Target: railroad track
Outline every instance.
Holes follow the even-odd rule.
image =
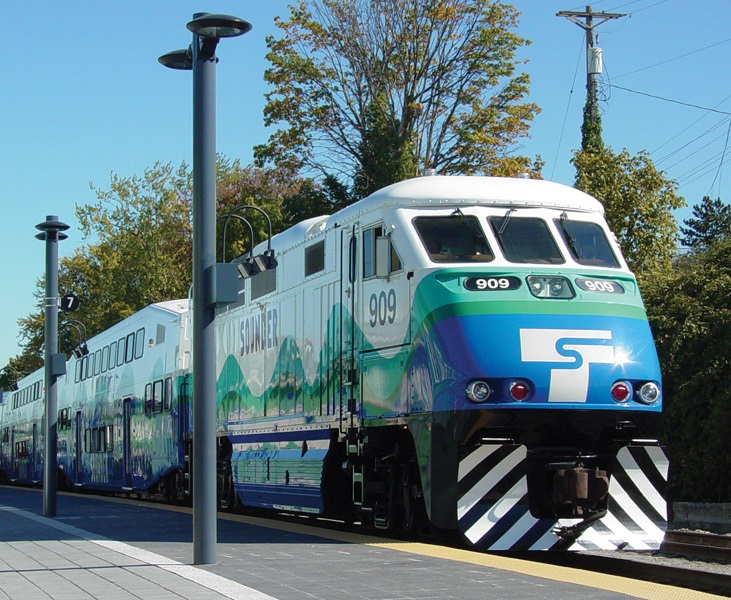
[[[668,530],[660,549],[661,553],[681,556],[688,558],[693,558],[731,563],[731,536],[714,534],[705,532],[681,530]]]

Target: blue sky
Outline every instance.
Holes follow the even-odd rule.
[[[251,21],[254,29],[242,38],[222,41],[217,52],[217,151],[249,165],[253,146],[268,139],[261,112],[264,105],[265,36],[278,33],[272,22],[276,15],[287,16],[289,0],[125,1],[35,0],[7,10],[0,65],[3,76],[0,98],[0,213],[4,227],[0,274],[4,289],[0,315],[0,367],[19,352],[17,320],[33,310],[36,282],[45,270],[44,244],[35,239],[35,225],[54,214],[71,226],[68,239],[59,245],[60,256],[66,256],[83,243],[74,214],[75,207],[96,201],[89,184],[107,190],[111,172],[124,177],[139,174],[156,162],[192,162],[192,84],[190,74],[163,68],[156,59],[165,52],[188,46],[192,37],[185,26],[195,12],[223,12]],[[681,184],[679,191],[691,206],[707,194],[729,202],[731,147],[724,155],[731,116],[731,32],[731,4],[726,0],[600,0],[591,3],[594,11],[627,13],[627,17],[609,21],[596,28],[604,59],[601,92],[604,141],[617,151],[626,148],[633,154],[646,149],[661,170]],[[512,3],[522,12],[518,33],[533,42],[520,53],[532,78],[530,99],[543,108],[520,152],[530,156],[540,155],[546,163],[543,177],[571,185],[573,181],[572,151],[580,145],[581,112],[585,97],[584,30],[555,13],[562,10],[585,10],[585,4],[548,0],[520,0]],[[675,214],[680,221],[689,215],[689,208]]]

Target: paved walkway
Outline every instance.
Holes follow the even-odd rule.
[[[52,520],[42,517],[42,496],[39,491],[0,486],[0,600],[167,600],[171,599],[292,600],[481,600],[486,598],[508,600],[614,600],[632,598],[668,600],[717,598],[710,595],[655,584],[423,544],[389,543],[365,536],[316,531],[308,527],[286,524],[266,528],[259,519],[236,516],[220,516],[218,524],[218,565],[192,566],[191,519],[189,511],[162,509],[150,504],[128,503],[80,495],[58,495],[58,516]]]

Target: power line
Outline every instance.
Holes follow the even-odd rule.
[[[713,125],[691,140],[676,149],[656,160],[656,164],[660,164],[685,149],[723,125],[728,121],[724,119]],[[722,137],[722,134],[710,141],[700,148],[695,150],[694,153],[705,148]]]
[[[731,112],[717,110],[712,108],[705,107],[693,104],[671,99],[623,87],[612,84],[609,87],[615,88],[637,94],[668,102],[677,104],[719,114],[731,115]]]
[[[582,40],[580,45],[579,52],[574,75],[570,91],[561,131],[557,147],[556,154],[554,158],[550,179],[553,180],[553,177],[556,166],[561,145],[565,129],[575,85],[582,54],[583,40]]]
[[[690,129],[698,123],[709,116],[709,113],[706,113],[678,133],[650,152],[651,155],[658,151],[671,142]],[[695,141],[704,135],[705,135],[726,121],[724,118],[720,123],[715,125],[692,141]],[[731,94],[725,98],[714,106],[714,109],[726,102],[731,96]],[[667,156],[662,159],[663,161]]]
[[[729,138],[729,134],[731,134],[731,120],[729,126],[727,130],[725,143],[720,162],[716,173],[709,189],[708,196],[711,197],[711,192],[715,183],[717,179],[719,179],[723,164],[724,164],[724,160],[728,146]],[[719,183],[719,194],[720,192],[720,181]]]
[[[692,55],[731,41],[731,37],[727,39],[693,51],[654,64],[629,72],[620,75],[614,78],[616,79],[640,72],[646,70]]]

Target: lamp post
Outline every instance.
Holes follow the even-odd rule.
[[[58,242],[67,238],[63,231],[69,229],[68,225],[58,220],[58,216],[48,215],[46,220],[35,227],[41,231],[35,238],[45,241],[46,251],[45,310],[44,334],[45,356],[44,458],[43,477],[43,516],[54,517],[57,511],[57,390],[56,383],[58,377],[66,373],[65,355],[58,353]]]
[[[193,459],[192,470],[193,504],[193,542],[194,564],[212,564],[217,562],[216,499],[217,482],[216,473],[216,396],[214,319],[215,315],[215,292],[211,291],[215,261],[216,185],[215,106],[215,50],[220,38],[241,36],[251,29],[251,24],[236,17],[218,14],[196,13],[186,27],[194,34],[190,48],[167,53],[157,60],[168,68],[193,71],[193,358]]]

